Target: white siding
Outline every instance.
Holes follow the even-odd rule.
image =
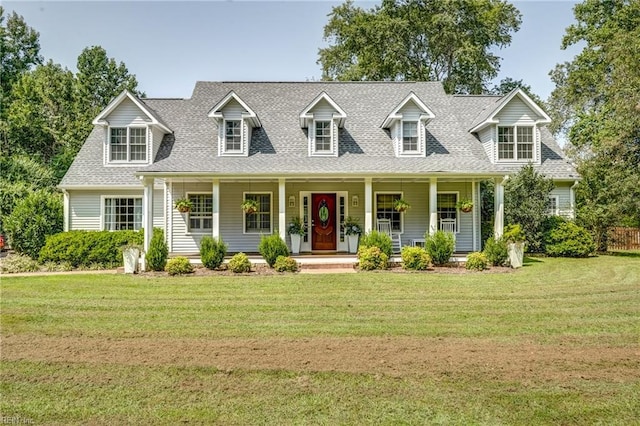
[[[101,196],[110,197],[143,197],[143,189],[138,190],[112,190],[99,192],[97,191],[69,191],[70,205],[70,219],[69,230],[93,230],[97,231],[102,230],[102,225]]]
[[[558,207],[561,212],[565,211],[569,211],[571,208],[570,192],[570,188],[574,183],[567,183],[561,182],[563,183],[556,183],[555,188],[551,191],[550,195],[558,196]]]
[[[207,233],[190,233],[188,230],[188,214],[183,214],[174,208],[172,204],[167,206],[168,213],[171,215],[172,228],[171,233],[171,251],[175,253],[195,253],[199,252],[200,239],[205,235],[211,235]],[[171,199],[174,200],[185,197],[187,193],[198,192],[212,192],[212,184],[208,182],[188,183],[174,182],[172,188]]]
[[[478,135],[485,151],[487,155],[491,162],[495,162],[496,156],[495,143],[494,145],[495,140],[494,136],[495,126],[490,126],[481,130]]]
[[[516,96],[506,105],[502,109],[497,116],[498,119],[501,126],[508,126],[518,124],[527,124],[531,125],[536,121],[537,117],[536,113],[529,108],[520,98]]]
[[[252,130],[247,121],[242,118],[242,115],[247,112],[237,100],[231,99],[224,107],[221,111],[225,119],[218,121],[218,149],[219,155],[233,155],[237,156],[240,155],[247,156],[249,151],[249,145],[251,138],[251,134]],[[224,120],[238,120],[242,121],[241,122],[242,153],[225,153],[224,148],[225,138]]]
[[[163,198],[164,196],[164,189],[159,189],[157,184],[154,190],[153,199],[153,226],[164,229],[165,224],[164,211],[164,207],[165,203]]]
[[[126,98],[117,106],[115,110],[110,113],[106,118],[110,126],[115,127],[133,125],[142,125],[150,123],[151,121],[147,115],[137,106],[130,99]]]
[[[425,138],[426,140],[425,128],[423,124],[420,120],[420,117],[423,112],[413,101],[407,103],[398,111],[402,116],[402,121],[418,121],[418,154],[402,154],[402,127],[399,121],[395,127],[395,132],[391,134],[394,135],[394,142],[397,156],[424,156],[425,150]]]
[[[331,153],[313,154],[313,145],[315,142],[315,128],[311,124],[308,130],[309,134],[309,154],[312,155],[328,156],[326,155],[336,156],[338,155],[339,141],[339,130],[337,120],[333,120],[333,115],[337,112],[326,99],[321,99],[309,112],[313,114],[313,120],[330,120],[332,124],[332,149]]]
[[[164,138],[164,132],[154,127],[151,131],[152,138],[151,141],[152,141],[151,145],[153,145],[148,149],[152,150],[151,157],[149,160],[150,163],[153,163]]]

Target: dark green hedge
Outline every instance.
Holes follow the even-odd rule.
[[[121,247],[128,244],[143,245],[143,231],[70,231],[60,233],[47,237],[45,245],[40,252],[40,262],[52,261],[57,263],[64,262],[69,262],[75,267],[99,264],[106,267],[121,266],[123,262]]]

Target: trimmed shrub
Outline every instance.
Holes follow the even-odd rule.
[[[508,264],[508,253],[507,246],[506,242],[502,239],[497,240],[493,236],[485,241],[485,247],[483,252],[487,259],[490,265],[495,266],[502,266]]]
[[[50,261],[58,263],[68,262],[74,267],[84,267],[94,264],[99,264],[105,267],[122,266],[123,258],[120,248],[126,245],[142,245],[144,237],[143,231],[71,231],[60,233],[47,237],[45,245],[40,252],[40,262]]]
[[[18,252],[28,255],[32,258],[37,259],[42,248],[45,244],[47,236],[55,234],[63,230],[63,206],[61,194],[53,194],[44,190],[38,190],[28,194],[24,199],[19,200],[11,213],[3,221],[3,226],[8,238],[10,246]]]
[[[274,234],[269,236],[263,236],[258,246],[258,250],[269,266],[273,267],[279,255],[280,256],[289,256],[289,251],[285,241],[282,240],[279,235]]]
[[[146,266],[153,271],[163,271],[166,265],[168,257],[168,247],[165,241],[164,232],[161,228],[154,228],[148,251],[145,256]]]
[[[362,247],[378,247],[387,257],[387,259],[391,258],[392,254],[392,242],[390,236],[384,233],[381,233],[377,231],[372,231],[368,233],[361,236],[359,245]]]
[[[557,257],[587,257],[595,251],[596,247],[591,235],[588,231],[572,222],[560,223],[558,227],[548,232],[545,237],[545,246],[547,255]]]
[[[274,267],[277,272],[297,272],[299,267],[295,259],[291,257],[279,256],[276,260]]]
[[[452,233],[441,231],[437,231],[432,235],[427,233],[425,236],[425,249],[434,265],[444,265],[449,261],[454,251],[455,243],[454,235]]]
[[[13,273],[30,272],[34,272],[39,271],[39,267],[38,262],[26,255],[20,254],[12,254],[4,258],[2,262],[1,271],[4,273]]]
[[[165,270],[170,276],[179,275],[193,273],[194,270],[188,258],[181,256],[179,256],[168,260],[166,265]]]
[[[486,269],[489,263],[487,258],[484,253],[480,252],[472,252],[467,257],[467,261],[464,267],[468,270],[474,270],[481,271]]]
[[[403,247],[401,254],[404,269],[413,270],[426,270],[430,264],[431,260],[427,252],[423,248],[419,247]]]
[[[235,273],[241,273],[250,272],[252,266],[250,261],[248,257],[245,253],[239,252],[234,255],[230,260],[228,264],[228,269]]]
[[[204,236],[201,240],[200,249],[201,261],[205,267],[212,270],[220,267],[224,260],[226,254],[227,248],[222,239],[214,238],[210,236]]]
[[[364,246],[360,246],[357,254],[359,262],[359,268],[363,270],[369,270],[386,269],[388,262],[388,256],[378,247],[374,246],[368,247]]]

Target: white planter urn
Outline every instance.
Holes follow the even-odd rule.
[[[140,254],[140,250],[136,248],[128,248],[123,250],[124,270],[124,274],[132,274],[136,272],[138,265],[138,261]]]
[[[300,253],[301,239],[301,235],[297,234],[290,234],[291,242],[291,248],[292,254],[296,255]]]
[[[512,268],[519,268],[523,266],[524,250],[524,242],[519,242],[515,243],[508,243],[508,253],[510,264]]]
[[[358,233],[353,235],[348,235],[347,238],[348,236],[349,253],[353,254],[357,253],[358,247],[358,241],[359,237]]]

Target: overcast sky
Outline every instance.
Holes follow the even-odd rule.
[[[42,55],[74,71],[77,57],[85,46],[99,45],[105,48],[109,56],[125,63],[131,73],[137,76],[139,87],[149,97],[189,97],[197,80],[300,81],[321,78],[320,66],[316,63],[318,49],[327,45],[321,36],[332,7],[341,3],[333,1],[212,1],[190,2],[177,1],[153,2],[146,1],[110,2],[27,2],[3,1],[4,8],[22,15],[28,24],[39,32]],[[523,24],[509,47],[497,52],[503,59],[497,82],[504,77],[524,80],[545,100],[553,89],[548,73],[557,63],[569,60],[579,51],[575,48],[565,51],[560,49],[561,40],[567,26],[573,23],[573,1],[513,1],[523,15]],[[358,2],[361,7],[371,8],[374,2]]]

